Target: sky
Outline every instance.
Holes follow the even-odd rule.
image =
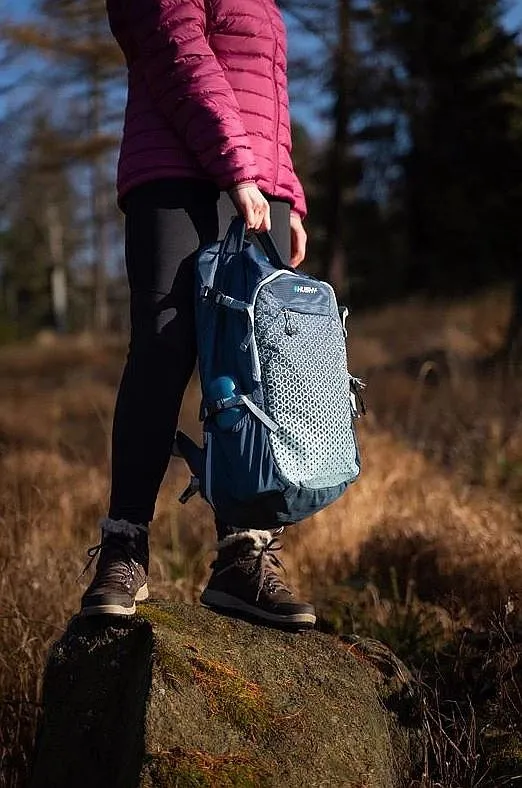
[[[12,18],[23,18],[32,4],[32,0],[0,0],[0,13],[8,15]]]
[[[26,15],[32,4],[32,0],[0,0],[0,13],[6,13],[11,17],[22,18]],[[512,0],[505,5],[511,9],[506,16],[508,24],[513,27],[522,26],[522,0]]]
[[[522,0],[516,0],[512,5],[511,11],[506,15],[506,20],[509,25],[515,28],[522,27]]]

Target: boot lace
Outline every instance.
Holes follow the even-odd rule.
[[[278,574],[276,570],[280,569],[286,572],[286,568],[277,554],[284,547],[276,536],[260,546],[252,542],[248,550],[240,557],[232,558],[229,564],[216,573],[220,575],[230,570],[238,563],[245,565],[251,575],[258,574],[258,583],[256,601],[258,600],[264,587],[271,593],[279,591],[284,591],[291,594],[290,590]]]
[[[113,535],[109,535],[98,544],[87,549],[88,560],[78,579],[82,577],[90,568],[96,558],[100,555],[100,560],[97,567],[97,573],[105,572],[111,583],[121,584],[126,588],[130,588],[135,579],[136,569],[140,566],[133,556],[127,540],[118,538]]]
[[[286,569],[282,561],[276,553],[284,548],[277,537],[273,537],[266,545],[262,547],[256,559],[256,568],[259,572],[259,585],[256,599],[258,599],[265,584],[268,591],[274,593],[278,591],[284,591],[291,593],[289,588],[279,575],[276,570],[279,569],[286,573]]]

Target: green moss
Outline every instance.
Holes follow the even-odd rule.
[[[156,665],[167,685],[179,690],[181,682],[187,684],[191,682],[193,677],[193,673],[192,668],[184,653],[180,653],[172,642],[156,636],[154,647],[157,655]]]
[[[156,604],[145,604],[140,606],[140,614],[143,619],[155,626],[154,649],[157,656],[155,663],[166,684],[179,691],[181,683],[187,684],[193,681],[193,669],[187,657],[187,645],[183,641],[184,631],[180,632],[180,622],[172,611]]]
[[[201,655],[196,644],[186,644],[182,639],[177,618],[170,610],[157,605],[145,604],[140,607],[140,613],[143,618],[159,628],[155,635],[155,649],[158,655],[157,663],[166,684],[178,689],[181,682],[194,681],[200,685],[213,712],[221,715],[228,722],[252,738],[260,735],[268,729],[275,717],[261,688],[256,684],[247,680],[235,669],[227,665]],[[168,637],[162,635],[161,628],[168,629]]]
[[[195,768],[188,765],[175,765],[167,759],[163,758],[156,758],[154,764],[151,769],[151,775],[155,788],[211,788],[211,785],[206,776]]]
[[[196,681],[202,687],[212,711],[223,716],[225,720],[251,737],[257,737],[265,733],[275,720],[276,716],[268,701],[264,692],[259,685],[246,679],[236,670],[225,664],[198,656],[192,656],[190,660],[192,664]]]
[[[175,614],[173,609],[167,609],[154,604],[143,603],[139,605],[139,616],[153,624],[167,627],[175,632],[179,627],[181,623],[179,619]]]
[[[148,772],[155,788],[214,788],[218,786],[222,788],[261,788],[265,779],[256,766],[245,757],[241,755],[214,755],[207,753],[186,751],[180,748],[176,748],[171,751],[155,755],[148,755],[146,759]]]

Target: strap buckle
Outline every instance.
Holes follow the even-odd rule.
[[[359,418],[363,415],[366,415],[367,412],[364,400],[362,396],[361,390],[366,387],[366,383],[360,379],[352,376],[350,376],[350,381],[349,385],[350,389],[350,398],[353,414],[355,418]]]
[[[183,493],[179,496],[179,502],[182,504],[186,504],[193,496],[199,492],[200,486],[199,480],[196,476],[191,476],[190,482],[188,486]]]

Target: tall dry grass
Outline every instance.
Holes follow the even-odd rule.
[[[522,381],[512,372],[508,377],[479,363],[497,348],[508,317],[507,294],[499,290],[461,304],[405,304],[354,320],[350,345],[352,370],[368,377],[368,417],[359,424],[365,474],[340,502],[286,534],[288,579],[313,597],[326,618],[337,608],[340,627],[358,626],[357,616],[369,615],[378,632],[406,644],[411,621],[426,625],[425,610],[433,611],[440,631],[448,633],[455,625],[485,626],[510,598],[512,622],[520,617],[522,534]],[[0,355],[0,787],[23,785],[28,773],[47,649],[75,611],[86,579],[76,582],[85,562],[85,549],[98,541],[97,522],[105,513],[108,490],[111,418],[124,351],[121,343],[64,340],[47,347],[32,346],[4,348]],[[211,515],[201,500],[194,499],[184,508],[176,500],[187,479],[182,461],[174,460],[160,495],[152,535],[151,591],[155,596],[195,601],[206,579],[214,541]],[[185,430],[197,436],[197,385],[192,383],[181,415]],[[396,624],[400,608],[404,626]]]

